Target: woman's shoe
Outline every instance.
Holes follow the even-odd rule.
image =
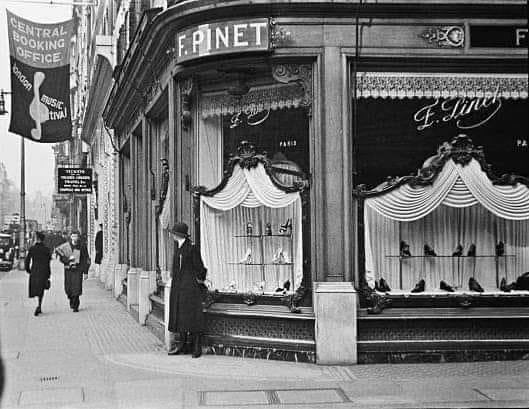
[[[446,283],[445,281],[440,281],[440,289],[449,292],[454,292],[454,288]]]
[[[38,307],[35,309],[34,316],[37,316],[42,313],[41,308],[42,307]]]
[[[381,278],[379,282],[379,291],[384,292],[390,292],[391,290],[391,289],[385,279]]]
[[[477,280],[475,280],[472,276],[469,280],[469,290],[471,291],[480,292],[484,292],[484,290],[480,285]]]
[[[411,291],[411,293],[420,293],[425,291],[425,280],[423,279],[421,279],[415,286]]]

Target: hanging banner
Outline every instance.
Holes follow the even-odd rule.
[[[9,131],[38,142],[45,143],[59,142],[72,138],[72,133],[70,102],[70,42],[73,30],[73,20],[51,24],[42,24],[29,21],[19,17],[7,11],[8,32],[10,51],[12,103],[11,107],[11,118]]]

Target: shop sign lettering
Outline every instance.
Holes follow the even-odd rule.
[[[270,113],[270,109],[261,110],[261,111],[254,109],[246,109],[248,110],[238,112],[232,115],[230,122],[231,122],[230,127],[232,129],[237,127],[243,123],[243,119],[242,118],[244,114],[246,117],[246,124],[250,126],[255,126],[259,125],[268,119]]]
[[[92,192],[93,179],[92,168],[58,168],[58,193],[61,194],[73,193],[82,194],[91,194]]]
[[[256,51],[267,51],[270,47],[269,34],[269,22],[267,18],[242,20],[223,22],[218,22],[196,26],[177,33],[176,40],[176,59],[178,63],[197,58],[206,56],[233,53]]]
[[[491,48],[527,48],[528,44],[528,29],[527,25],[471,25],[469,26],[471,40],[470,47]]]
[[[455,122],[456,127],[463,130],[473,129],[485,124],[494,117],[501,108],[502,104],[501,100],[498,95],[499,90],[497,89],[492,97],[477,97],[473,98],[463,97],[457,97],[444,99],[438,98],[432,103],[428,104],[416,111],[413,118],[417,124],[417,130],[421,131],[441,123]]]

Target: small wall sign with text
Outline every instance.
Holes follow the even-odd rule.
[[[179,63],[193,59],[207,56],[233,53],[266,51],[270,49],[270,26],[268,18],[260,18],[256,19],[251,19],[232,21],[215,22],[192,27],[177,33],[176,38],[176,62]]]
[[[58,168],[58,193],[61,194],[71,193],[82,194],[92,194],[92,168]]]
[[[495,48],[527,48],[528,44],[528,25],[517,25],[470,25],[470,46],[484,48],[488,47]]]
[[[457,128],[464,130],[473,129],[485,124],[494,117],[501,108],[502,104],[500,97],[498,96],[499,90],[497,89],[493,96],[468,98],[469,97],[436,98],[433,103],[428,104],[416,111],[413,117],[417,124],[417,130],[421,131],[440,123],[454,122]]]

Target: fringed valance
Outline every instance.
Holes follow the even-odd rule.
[[[362,98],[384,98],[395,99],[418,98],[446,98],[465,97],[469,98],[482,97],[498,97],[508,99],[526,99],[528,95],[528,79],[527,74],[468,74],[446,73],[406,73],[384,72],[366,72],[357,74],[357,97]]]
[[[300,107],[303,99],[303,89],[297,84],[278,85],[262,87],[255,87],[248,93],[240,97],[232,96],[225,92],[213,93],[205,94],[202,100],[201,112],[202,118],[207,118],[212,116],[229,115],[240,112],[248,114],[256,113],[267,110],[275,110]]]

